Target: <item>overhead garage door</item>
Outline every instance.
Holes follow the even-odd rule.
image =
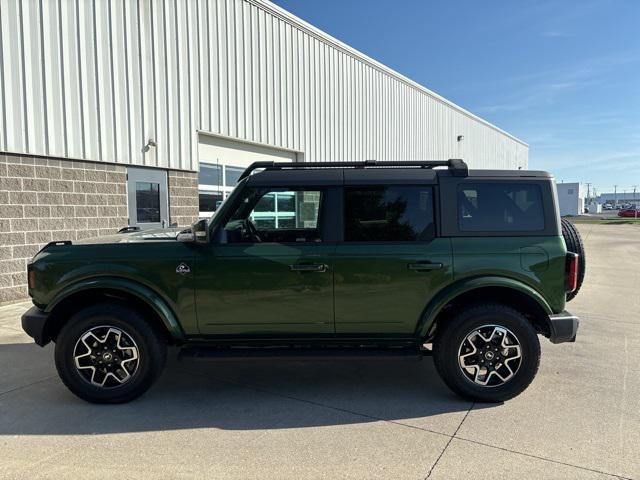
[[[303,153],[259,144],[251,143],[220,136],[200,133],[198,149],[200,171],[199,176],[199,189],[200,217],[210,216],[218,207],[235,186],[241,173],[252,163],[256,161],[303,161]]]

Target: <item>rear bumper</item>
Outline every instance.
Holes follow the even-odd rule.
[[[575,342],[576,337],[579,324],[579,318],[564,310],[562,313],[558,314],[549,315],[550,334],[549,338],[552,343]]]
[[[51,340],[46,333],[46,327],[49,314],[34,306],[22,315],[21,320],[23,330],[40,346],[44,346]]]

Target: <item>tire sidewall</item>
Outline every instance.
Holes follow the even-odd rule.
[[[562,234],[568,252],[577,253],[579,256],[577,285],[575,290],[566,294],[566,301],[568,302],[574,299],[577,295],[583,284],[586,271],[586,255],[583,241],[580,233],[575,226],[575,225],[565,218],[561,218]]]
[[[475,400],[491,402],[507,400],[521,393],[532,381],[538,370],[540,354],[540,345],[536,332],[524,317],[517,312],[507,308],[494,311],[490,309],[472,309],[457,316],[445,333],[436,353],[441,373],[446,383],[455,391],[466,397]],[[511,331],[519,341],[521,348],[522,361],[514,377],[501,386],[487,387],[476,384],[464,374],[459,364],[459,350],[464,339],[476,329],[486,325],[494,325],[503,327]]]
[[[94,307],[84,310],[73,316],[63,328],[60,333],[56,342],[55,355],[56,366],[63,381],[72,392],[81,398],[91,402],[104,403],[118,403],[128,401],[138,396],[148,389],[159,374],[163,365],[162,353],[153,332],[149,335],[149,326],[137,312],[122,307],[106,306],[104,308]],[[138,366],[131,379],[122,385],[111,388],[104,388],[93,385],[80,374],[75,365],[73,353],[76,343],[88,330],[101,326],[113,326],[123,331],[133,339],[137,346],[139,355]]]

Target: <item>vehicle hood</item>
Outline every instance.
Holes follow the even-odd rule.
[[[189,227],[173,227],[169,228],[153,228],[136,231],[119,233],[76,241],[72,243],[83,245],[102,244],[131,243],[155,241],[175,241],[180,232],[191,229]]]

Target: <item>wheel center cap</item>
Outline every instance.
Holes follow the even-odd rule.
[[[103,358],[107,362],[112,360],[112,358],[113,358],[111,353],[104,353]]]
[[[488,360],[493,360],[494,356],[494,352],[490,351],[487,351],[484,356]]]

